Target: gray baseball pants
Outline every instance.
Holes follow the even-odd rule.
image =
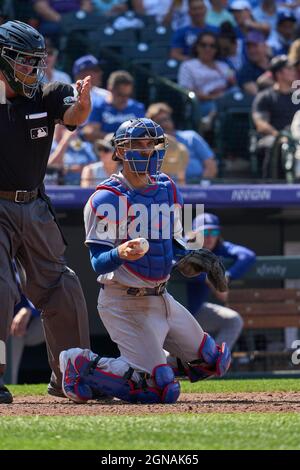
[[[226,342],[229,348],[232,349],[240,334],[243,327],[243,321],[240,315],[235,311],[227,307],[211,303],[204,303],[199,311],[195,316],[195,318],[199,323],[203,329],[213,336],[217,344],[221,344],[222,342]]]
[[[199,358],[199,350],[204,334],[201,327],[188,310],[173,298],[167,291],[163,294],[158,296],[145,296],[137,297],[127,294],[127,287],[116,283],[112,285],[106,285],[100,292],[98,299],[98,309],[101,319],[111,338],[118,346],[121,357],[111,362],[109,371],[115,373],[114,367],[119,367],[119,362],[126,363],[138,371],[144,371],[150,374],[156,366],[167,363],[166,350],[174,357],[178,357],[185,363]]]

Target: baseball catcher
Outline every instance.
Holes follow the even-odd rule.
[[[224,375],[230,366],[230,351],[224,342],[220,347],[201,327],[188,310],[176,301],[166,290],[166,285],[174,265],[174,260],[179,260],[175,266],[185,275],[189,276],[205,271],[213,283],[220,289],[226,288],[223,268],[218,259],[207,250],[190,252],[177,242],[182,232],[180,213],[183,200],[174,182],[160,170],[167,146],[167,140],[162,128],[150,119],[143,118],[124,122],[115,133],[113,140],[115,150],[113,158],[119,160],[123,166],[122,171],[100,184],[85,206],[84,213],[87,245],[89,249],[92,266],[98,275],[100,290],[98,305],[99,314],[112,340],[117,343],[120,353],[118,359],[101,357],[86,349],[70,349],[60,354],[60,366],[63,376],[63,389],[66,396],[77,402],[85,402],[101,392],[131,403],[175,403],[180,395],[180,386],[175,377],[177,371],[168,361],[165,350],[173,357],[179,358],[185,375],[193,382],[210,377]],[[139,228],[143,231],[141,236],[149,241],[141,244]]]

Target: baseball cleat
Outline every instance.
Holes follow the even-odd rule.
[[[0,404],[9,404],[13,402],[13,397],[9,390],[3,385],[1,385],[0,388]]]
[[[48,384],[47,391],[47,392],[49,395],[61,398],[66,398],[66,397],[62,389],[62,388],[57,387],[56,385],[51,382]]]
[[[60,369],[62,373],[62,388],[64,395],[73,401],[77,403],[85,403],[89,400],[93,398],[93,396],[91,388],[83,383],[75,364],[75,360],[80,360],[81,356],[84,360],[85,359],[83,355],[84,350],[78,348],[74,348],[66,351],[62,351],[59,357]]]

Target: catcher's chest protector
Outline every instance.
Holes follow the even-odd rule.
[[[141,234],[136,236],[141,236],[148,239],[150,247],[148,252],[144,256],[138,260],[124,263],[125,267],[139,277],[146,279],[157,280],[164,280],[171,272],[173,256],[173,248],[172,243],[174,223],[174,213],[169,210],[176,202],[176,190],[167,176],[161,175],[157,184],[148,187],[144,190],[133,190],[129,188],[119,180],[113,177],[107,180],[101,185],[97,187],[97,190],[105,189],[126,197],[128,210],[131,206],[133,216],[130,215],[127,220],[127,228],[136,223],[137,228],[139,220],[142,220],[140,230],[144,230]],[[136,212],[132,206],[136,204],[143,205],[146,219],[140,217]],[[159,207],[164,203],[165,207],[158,215]],[[127,240],[134,238],[127,231]]]

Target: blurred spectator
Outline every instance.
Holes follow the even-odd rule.
[[[32,0],[34,8],[40,20],[39,30],[44,36],[48,36],[52,38],[56,43],[61,31],[61,25],[62,15],[68,13],[75,12],[81,10],[89,12],[93,9],[92,5],[91,0],[63,0],[65,1],[57,0]]]
[[[206,23],[210,26],[214,27],[219,28],[223,22],[230,22],[235,27],[235,21],[233,15],[227,10],[228,4],[228,0],[209,0],[210,6],[207,13],[206,18]]]
[[[92,5],[93,3],[94,10],[104,15],[111,16],[116,16],[122,14],[128,10],[128,4],[127,0],[92,0]]]
[[[176,31],[181,28],[191,25],[191,19],[189,13],[189,0],[132,0],[132,4],[135,12],[138,14],[142,14],[146,15],[155,16],[157,22],[163,24],[167,26],[171,25],[172,29]]]
[[[243,321],[239,314],[226,306],[229,291],[223,292],[216,291],[204,273],[195,279],[187,284],[189,304],[188,306],[189,310],[201,325],[205,331],[212,335],[218,344],[226,342],[229,348],[232,349],[240,334],[243,326]],[[231,265],[227,270],[226,274],[228,281],[240,279],[253,264],[256,258],[255,253],[248,248],[223,240],[219,219],[215,214],[204,213],[194,219],[193,224],[193,231],[188,235],[188,239],[194,242],[198,240],[199,246],[212,251],[216,256],[233,261]],[[208,298],[211,293],[221,304],[207,302]]]
[[[89,75],[91,76],[91,83],[92,87],[91,92],[92,108],[96,105],[103,101],[103,99],[109,96],[110,94],[107,89],[101,88],[102,83],[102,79],[103,73],[101,67],[101,62],[97,58],[92,55],[86,55],[79,58],[74,62],[72,70],[73,77],[75,82],[84,78]]]
[[[236,73],[242,66],[242,52],[237,36],[235,29],[230,22],[223,22],[220,27],[220,32],[218,37],[219,51],[219,59],[224,62]]]
[[[64,126],[57,124],[55,129],[52,147],[48,165],[49,168],[55,168],[61,170],[64,175],[64,184],[75,185],[80,185],[81,173],[84,166],[97,160],[92,144],[83,140],[80,136],[78,129],[72,132],[65,128]]]
[[[194,92],[198,98],[200,103],[200,108],[202,116],[214,115],[216,109],[216,105],[215,100],[223,95],[231,87],[235,84],[235,77],[233,72],[226,63],[216,60],[218,49],[217,37],[212,32],[202,32],[198,37],[196,42],[193,47],[194,58],[183,62],[179,67],[178,78],[179,85]]]
[[[200,33],[206,31],[211,31],[217,33],[219,29],[209,26],[206,22],[206,17],[207,9],[204,0],[189,0],[189,13],[191,20],[191,24],[174,32],[172,40],[171,49],[170,54],[171,58],[181,61],[188,59],[190,56],[191,49],[197,38]]]
[[[172,0],[169,9],[167,13],[163,19],[163,24],[167,26],[171,25],[171,27],[175,32],[179,29],[191,25],[191,18],[189,14],[189,7],[188,0]]]
[[[177,141],[175,137],[167,133],[168,142],[168,146],[163,162],[161,170],[163,172],[170,176],[176,183],[182,185],[186,183],[185,174],[186,176],[186,169],[188,164],[189,158],[189,151],[185,145]]]
[[[26,346],[35,346],[44,342],[45,340],[39,311],[34,306],[30,300],[24,295],[23,291],[26,286],[26,274],[19,260],[14,259],[13,264],[15,272],[16,281],[20,297],[20,302],[14,307],[14,315],[11,327],[11,384],[18,384],[18,377],[19,369],[25,345]]]
[[[296,79],[300,81],[300,39],[296,39],[291,45],[289,50],[288,57],[289,62],[293,64],[295,66],[296,74]]]
[[[91,76],[91,82],[92,86],[91,91],[92,110],[103,102],[105,98],[110,96],[110,92],[102,87],[101,89],[103,73],[101,67],[102,62],[92,55],[86,55],[79,58],[74,62],[72,70],[74,81],[80,80],[89,75]],[[92,125],[86,122],[80,130],[80,134],[83,138],[83,140],[90,142],[94,144],[95,140],[101,137],[101,134],[98,127]]]
[[[251,31],[246,36],[245,40],[247,56],[248,60],[245,62],[238,75],[238,82],[240,87],[247,93],[252,95],[256,95],[259,89],[257,83],[257,79],[269,69],[270,62],[268,54],[268,48],[263,34],[257,31]]]
[[[162,171],[171,177],[178,184],[186,184],[186,171],[189,160],[189,150],[184,144],[178,141],[174,133],[174,125],[170,122],[171,118],[172,110],[166,103],[155,103],[150,105],[145,116],[154,120],[158,119],[166,134],[168,139],[168,146],[162,167]],[[166,129],[166,128],[170,130],[170,134]]]
[[[94,148],[95,153],[99,161],[90,164],[85,166],[82,171],[81,176],[81,187],[95,187],[112,174],[116,172],[118,167],[118,163],[112,159],[114,149],[111,143],[111,139],[114,134],[107,134],[104,139],[99,139],[95,141]]]
[[[17,384],[20,365],[24,349],[27,346],[35,346],[44,343],[45,339],[39,312],[35,308],[31,302],[23,295],[21,301],[15,308],[15,312],[11,327],[11,384]]]
[[[276,30],[278,13],[276,0],[261,0],[261,4],[256,7],[253,11],[253,17],[256,22],[261,23],[266,23],[269,25],[270,29],[270,33]]]
[[[297,140],[295,156],[294,169],[294,174],[295,176],[299,181],[300,177],[300,111],[297,111],[294,116],[291,126],[291,134],[293,138],[296,142]]]
[[[169,15],[169,20],[172,20],[173,12],[177,10],[178,16],[182,11],[184,14],[185,7],[182,8],[182,2],[175,0],[176,1],[170,0],[132,0],[132,4],[134,11],[138,14],[142,15],[155,16],[157,23],[162,23],[167,15]],[[171,14],[169,13],[171,9]]]
[[[273,147],[278,140],[280,131],[290,128],[294,115],[300,108],[300,104],[297,104],[292,98],[293,89],[292,85],[296,75],[294,67],[289,63],[287,55],[273,57],[270,67],[274,81],[274,85],[270,88],[260,92],[256,97],[253,103],[252,110],[252,116],[256,129],[259,134],[259,139],[257,145],[257,153],[261,169],[262,176],[265,177],[269,176],[271,161]]]
[[[165,103],[155,103],[150,105],[146,114],[148,118],[152,119],[160,125],[168,135],[174,137],[179,142],[185,145],[189,153],[189,162],[186,171],[185,179],[187,183],[198,183],[203,179],[211,179],[215,177],[217,173],[217,167],[213,152],[212,150],[206,142],[198,133],[193,130],[176,130],[174,124],[172,117],[172,108]]]
[[[253,16],[251,10],[251,4],[246,0],[234,0],[231,4],[229,8],[232,13],[235,19],[238,29],[240,37],[243,38],[248,32],[252,30],[259,31],[268,36],[270,32],[270,27],[268,23],[256,21]]]
[[[126,71],[119,70],[111,73],[108,79],[107,86],[111,94],[104,99],[100,104],[93,107],[91,114],[88,121],[95,126],[103,136],[108,133],[115,132],[122,123],[127,120],[145,116],[145,109],[143,104],[131,98],[134,91],[134,81],[132,76]]]
[[[46,60],[47,67],[45,73],[44,79],[42,80],[46,83],[57,81],[70,84],[72,83],[71,77],[66,73],[62,71],[56,69],[55,67],[57,60],[58,54],[58,50],[54,46],[50,38],[45,38],[47,53],[48,54]]]
[[[300,0],[277,0],[278,2],[278,8],[279,10],[292,11],[295,16],[298,23],[300,22]]]
[[[268,46],[272,49],[273,56],[284,54],[288,54],[289,48],[295,38],[296,26],[296,19],[293,13],[288,11],[281,11],[278,15],[277,26],[275,30],[271,34],[267,41]]]

